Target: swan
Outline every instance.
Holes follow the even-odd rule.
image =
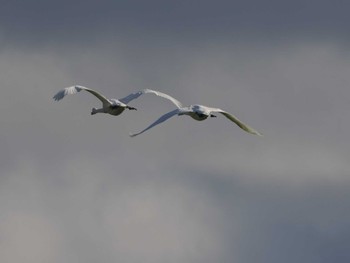
[[[167,99],[171,101],[177,108],[163,115],[153,123],[143,130],[137,133],[129,133],[130,137],[134,137],[141,134],[155,126],[159,124],[176,115],[180,116],[187,115],[198,121],[202,121],[210,117],[217,117],[212,113],[220,113],[233,122],[245,131],[251,134],[262,136],[262,134],[240,121],[237,117],[221,109],[217,108],[213,108],[201,105],[192,105],[185,107],[176,99],[164,93],[154,90],[146,89],[142,91],[144,94],[151,93],[156,95]]]
[[[56,94],[52,97],[55,101],[59,101],[65,97],[66,95],[70,95],[75,94],[83,90],[87,91],[97,97],[102,103],[102,108],[92,108],[91,115],[99,113],[105,113],[110,114],[115,116],[119,115],[126,109],[133,110],[137,110],[137,109],[126,104],[144,94],[142,91],[136,92],[129,95],[123,98],[119,99],[108,99],[96,91],[90,89],[83,86],[76,85],[74,86],[68,87],[61,90]]]

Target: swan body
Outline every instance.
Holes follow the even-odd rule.
[[[132,93],[125,97],[120,99],[108,99],[104,96],[96,91],[79,85],[74,86],[68,87],[61,90],[56,94],[52,97],[55,101],[59,101],[65,97],[66,95],[70,95],[75,94],[83,90],[84,90],[92,94],[99,99],[102,103],[102,108],[92,108],[91,115],[99,113],[104,113],[116,116],[121,114],[125,109],[133,110],[137,110],[136,108],[126,105],[131,101],[145,93],[141,91]]]
[[[160,96],[169,100],[174,103],[174,104],[178,108],[165,114],[143,130],[137,133],[130,134],[131,137],[134,137],[145,132],[146,131],[159,124],[176,115],[180,116],[187,115],[198,121],[202,121],[210,117],[217,117],[212,113],[220,113],[233,122],[242,129],[247,132],[256,135],[261,136],[263,135],[252,128],[245,124],[233,115],[221,109],[217,108],[213,108],[201,105],[191,105],[187,107],[183,107],[179,101],[172,97],[164,93],[157,91],[147,89],[142,91],[144,93],[151,93]]]

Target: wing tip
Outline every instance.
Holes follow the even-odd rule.
[[[138,135],[137,133],[129,133],[129,136],[132,138]]]
[[[264,137],[264,135],[258,132],[255,134],[260,137]]]
[[[156,91],[151,89],[145,88],[147,89],[144,89],[141,91],[143,94],[152,93],[158,96],[159,96],[159,93]]]
[[[59,92],[51,98],[55,101],[60,101],[64,96],[62,93],[62,91]]]
[[[65,88],[61,90],[53,96],[53,98],[55,101],[59,101],[63,99],[66,95],[71,95],[81,91],[81,90],[85,89],[85,87],[78,85],[74,85]]]
[[[251,130],[248,132],[254,135],[256,135],[260,137],[264,137],[264,135],[255,130]]]

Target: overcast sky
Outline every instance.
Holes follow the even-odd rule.
[[[183,263],[242,262],[291,263],[350,262],[350,164],[349,115],[350,81],[349,4],[345,1],[256,1],[64,1],[58,1],[0,1],[0,210],[0,261],[5,263],[34,262],[108,262]],[[58,102],[52,101],[52,96],[61,89],[77,83],[95,89],[110,98],[120,98],[140,89],[150,88],[168,93],[187,105],[196,103],[221,108],[232,113],[263,134],[262,138],[245,133],[222,116],[199,123],[185,116],[174,118],[135,138],[130,138],[128,134],[142,129],[166,112],[174,108],[170,102],[148,94],[130,103],[139,111],[126,111],[120,116],[90,115],[91,108],[99,106],[100,102],[90,94],[82,92]]]

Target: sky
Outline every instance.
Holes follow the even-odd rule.
[[[200,263],[286,262],[350,262],[350,169],[349,112],[350,82],[349,3],[345,1],[278,1],[274,0],[260,1],[194,1],[136,1],[4,1],[0,1],[0,208],[0,262],[104,262]],[[244,132],[223,116],[198,123],[187,116],[175,117],[135,138],[130,138],[128,134],[142,129],[175,106],[168,101],[152,95],[145,95],[129,103],[139,111],[126,111],[120,116],[98,114],[91,117],[91,108],[100,106],[100,102],[90,94],[82,92],[58,102],[52,101],[52,96],[61,89],[77,84],[94,89],[111,98],[122,98],[130,93],[146,88],[162,91],[180,100],[184,105],[201,104],[224,109],[262,133],[264,137],[254,136]]]

